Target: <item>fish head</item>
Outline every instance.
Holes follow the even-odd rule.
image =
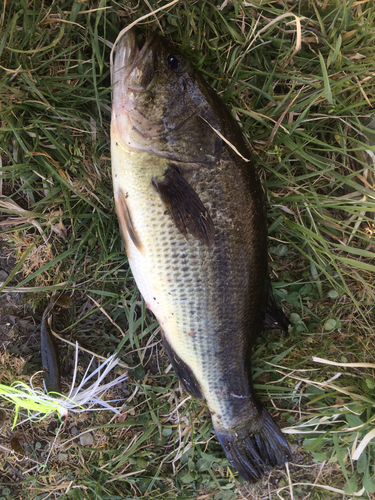
[[[215,130],[220,131],[220,122],[211,102],[211,90],[195,71],[191,64],[176,48],[160,35],[152,34],[148,37],[143,46],[139,47],[135,30],[129,30],[118,40],[113,49],[112,83],[113,87],[112,106],[112,132],[116,132],[128,149],[152,152],[177,161],[200,162],[214,162],[221,154],[221,141]]]

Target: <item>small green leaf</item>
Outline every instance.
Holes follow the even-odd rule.
[[[281,343],[277,342],[271,342],[268,344],[268,348],[271,349],[276,349],[283,346]]]
[[[336,326],[336,320],[333,318],[331,318],[325,323],[324,328],[326,331],[330,331],[334,329]]]
[[[222,486],[222,491],[219,493],[215,494],[214,499],[215,500],[235,500],[239,497],[233,492],[228,490],[224,490]]]
[[[164,445],[166,441],[166,440],[165,436],[157,434],[154,437],[154,443],[157,445]]]
[[[133,376],[134,378],[138,380],[142,380],[145,377],[146,373],[143,367],[139,366],[131,370],[130,368],[128,371],[129,375]]]
[[[296,313],[291,313],[289,317],[289,319],[292,324],[292,325],[296,325],[300,323],[301,323],[301,317]]]
[[[197,473],[194,471],[186,471],[179,473],[179,479],[185,484],[193,482],[196,478],[197,477]]]
[[[351,477],[347,483],[345,484],[344,489],[343,487],[345,493],[350,495],[356,492],[358,488],[357,484],[356,479],[355,477]]]
[[[291,352],[295,347],[294,345],[289,348],[290,349],[285,350],[280,354],[274,357],[271,362],[277,364]]]
[[[358,473],[362,474],[366,471],[367,467],[367,455],[366,450],[364,450],[357,461],[357,469]]]
[[[330,52],[327,62],[327,66],[328,68],[331,64],[335,63],[340,52],[342,42],[342,38],[340,34],[337,39],[333,49]]]
[[[136,462],[138,467],[142,469],[148,468],[147,467],[149,463],[148,461],[142,458],[137,458]]]
[[[363,425],[363,422],[360,417],[354,414],[350,413],[349,413],[345,415],[345,417],[350,427],[357,427]]]
[[[287,302],[292,304],[298,302],[300,297],[300,294],[297,292],[291,292],[286,298],[286,300]]]
[[[222,484],[221,487],[222,490],[229,490],[234,488],[235,487],[235,483],[225,483],[227,484]]]
[[[306,450],[311,451],[318,451],[323,447],[325,443],[324,442],[325,437],[328,435],[328,431],[327,433],[321,435],[317,438],[311,439],[305,439],[303,445]]]
[[[211,462],[220,462],[223,460],[213,455],[202,452],[200,453],[201,457],[201,458],[205,458],[207,460]],[[232,484],[231,482],[230,484]]]
[[[287,255],[288,251],[288,247],[287,246],[283,244],[280,244],[275,247],[272,247],[272,252],[270,248],[270,251],[271,253],[278,256],[283,256]]]
[[[338,292],[336,290],[332,289],[328,292],[328,296],[333,299],[337,298],[338,296]]]
[[[297,325],[296,328],[296,332],[298,333],[304,331],[306,331],[307,330],[304,324],[300,323],[302,324]]]
[[[191,448],[188,450],[182,455],[180,460],[181,464],[186,464],[189,460],[194,454],[194,452],[192,448]]]
[[[211,466],[211,462],[203,458],[201,458],[197,461],[195,469],[199,472],[201,472],[209,470]]]
[[[331,454],[328,450],[327,452],[312,452],[313,460],[317,462],[322,462],[329,459]]]
[[[303,296],[306,296],[310,294],[312,290],[312,288],[311,284],[307,284],[305,285],[299,289],[299,293]]]
[[[374,480],[371,478],[368,467],[367,469],[363,479],[363,485],[367,492],[370,493],[374,493],[375,491],[375,485]]]

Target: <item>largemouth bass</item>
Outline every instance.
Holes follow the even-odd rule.
[[[177,49],[160,36],[152,34],[140,49],[134,31],[127,31],[113,47],[114,62],[112,68],[113,100],[111,131],[112,170],[116,210],[132,273],[148,307],[159,321],[166,351],[183,387],[192,395],[206,402],[211,413],[214,429],[228,459],[247,481],[256,481],[272,466],[281,464],[291,458],[291,453],[283,434],[256,397],[252,388],[250,359],[252,343],[265,326],[287,326],[287,319],[275,306],[267,270],[267,225],[261,185],[253,165],[241,158],[250,155],[235,121],[226,107]]]

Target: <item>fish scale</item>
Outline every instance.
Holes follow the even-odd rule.
[[[228,113],[204,85],[191,68],[186,75],[177,75],[175,86],[167,68],[159,67],[162,61],[168,62],[173,49],[163,38],[152,36],[140,52],[137,47],[134,32],[130,32],[120,43],[115,52],[113,104],[111,132],[112,170],[116,208],[133,276],[148,307],[159,321],[165,346],[172,364],[183,386],[193,395],[205,401],[211,413],[216,434],[229,459],[247,480],[258,480],[270,465],[280,464],[290,457],[289,448],[279,429],[257,399],[252,389],[250,357],[252,342],[261,330],[266,313],[268,280],[267,271],[267,232],[262,190],[253,165],[244,161],[224,142],[220,140],[213,129],[219,128],[247,155],[246,149],[235,133],[239,129]],[[173,122],[167,121],[168,102],[159,81],[164,79],[169,92],[177,91],[173,104],[187,110],[186,114],[173,112]],[[185,136],[189,129],[198,140],[198,148]],[[187,89],[193,94],[191,107],[188,94],[179,95]]]

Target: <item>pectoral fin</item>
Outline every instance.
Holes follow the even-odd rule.
[[[126,245],[128,235],[135,245],[140,252],[142,252],[142,244],[138,236],[134,227],[129,209],[126,201],[126,197],[123,191],[120,188],[115,195],[115,202],[116,210],[119,222],[120,229],[123,239]]]
[[[213,244],[215,230],[213,222],[208,212],[196,192],[184,178],[177,165],[170,165],[167,170],[163,179],[160,180],[153,178],[152,183],[158,192],[166,208],[179,231],[186,237],[189,233],[197,238],[204,243],[209,246]]]

